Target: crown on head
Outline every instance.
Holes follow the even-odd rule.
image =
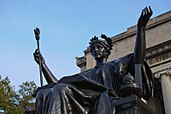
[[[106,47],[108,50],[112,50],[112,46],[113,46],[112,41],[110,37],[108,37],[105,34],[101,34],[101,38],[104,39],[104,40],[99,40],[97,36],[94,36],[92,39],[91,38],[89,43],[91,48],[94,43],[99,43],[102,44],[104,47]],[[105,40],[105,41],[104,40]]]

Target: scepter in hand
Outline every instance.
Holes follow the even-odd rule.
[[[36,28],[35,30],[34,28],[34,32],[37,43],[37,49],[39,53],[40,51],[39,44],[40,36],[40,32],[39,28]],[[43,85],[43,81],[42,72],[41,59],[39,57],[39,68],[40,78],[41,88]]]

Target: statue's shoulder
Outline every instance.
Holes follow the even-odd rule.
[[[131,53],[129,54],[128,54],[122,57],[116,59],[108,63],[110,64],[117,65],[121,63],[122,62],[129,62],[133,60],[133,55],[135,54]]]

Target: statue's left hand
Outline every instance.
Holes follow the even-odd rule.
[[[144,30],[149,20],[153,13],[151,7],[149,6],[150,7],[146,7],[142,10],[141,15],[138,21],[138,25],[137,23],[138,28],[143,28]]]

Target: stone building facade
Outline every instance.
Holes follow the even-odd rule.
[[[148,63],[150,66],[154,75],[154,97],[149,101],[147,101],[147,104],[152,108],[155,113],[156,114],[165,114],[163,113],[170,114],[171,112],[171,11],[170,11],[158,16],[151,19],[147,25],[146,30],[146,39],[147,45],[146,43],[147,51],[146,58]],[[124,32],[112,37],[113,45],[113,49],[108,59],[109,62],[113,60],[124,56],[128,54],[133,52],[134,48],[134,44],[136,36],[136,26],[133,26],[129,28]],[[92,56],[91,57],[89,46],[84,52],[84,56],[80,57],[76,57],[76,63],[79,68],[80,66],[80,70],[83,71],[93,68],[95,65],[95,61]]]

